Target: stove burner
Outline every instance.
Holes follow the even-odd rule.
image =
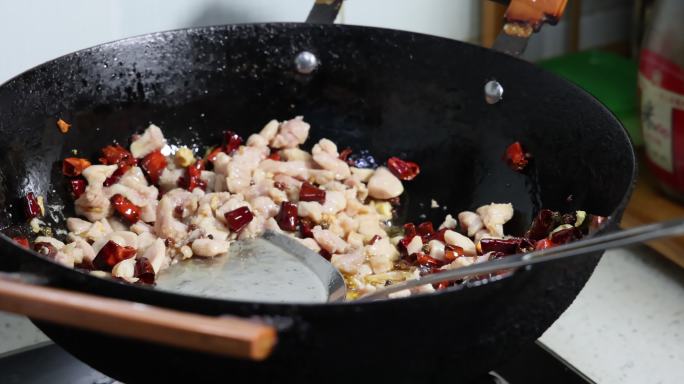
[[[78,360],[54,344],[47,344],[5,356],[0,358],[0,383],[9,384],[49,383],[54,384],[115,384],[119,382],[96,371]],[[560,384],[588,384],[593,382],[577,371],[566,362],[540,344],[533,344],[520,352],[514,360],[482,377],[470,384],[545,384],[549,383]],[[36,364],[40,364],[40,369],[36,369]]]

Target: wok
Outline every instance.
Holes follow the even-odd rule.
[[[619,221],[635,179],[635,158],[628,135],[612,114],[585,91],[524,61],[491,50],[448,39],[401,31],[353,26],[282,23],[193,28],[134,37],[75,52],[31,69],[0,86],[0,188],[2,270],[26,271],[48,276],[52,286],[206,315],[233,315],[264,320],[278,329],[278,343],[270,357],[260,362],[226,358],[39,322],[35,323],[55,342],[97,370],[125,382],[271,382],[282,379],[293,380],[426,382],[467,380],[492,369],[538,337],[569,306],[594,269],[601,253],[539,266],[481,286],[421,296],[375,302],[328,304],[280,304],[234,301],[188,296],[102,279],[60,266],[13,243],[9,236],[29,233],[18,200],[29,191],[45,196],[54,218],[73,215],[72,201],[58,166],[76,148],[80,155],[96,158],[97,150],[115,140],[122,142],[154,121],[172,141],[208,145],[219,142],[222,130],[231,129],[246,137],[272,118],[284,119],[303,114],[312,127],[309,144],[327,136],[343,147],[368,149],[380,161],[398,154],[421,164],[422,174],[406,185],[400,215],[407,221],[432,220],[493,202],[512,202],[516,213],[505,232],[520,235],[541,207],[564,211],[580,209],[609,217],[601,231],[613,230]],[[501,158],[505,147],[519,140],[534,157],[525,173],[512,172]],[[306,49],[320,59],[319,69],[308,75],[297,72],[292,64],[296,55]],[[484,101],[483,85],[494,78],[505,88],[504,100],[492,106]],[[68,134],[61,134],[54,124],[59,117],[73,124]],[[429,209],[432,198],[447,210]]]

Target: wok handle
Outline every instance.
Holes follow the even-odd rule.
[[[117,336],[136,339],[214,354],[259,361],[268,357],[277,341],[277,334],[273,327],[254,321],[233,317],[213,317],[160,308],[144,304],[22,283],[0,277],[0,310],[28,316],[33,318]]]
[[[333,24],[336,18],[343,3],[343,0],[316,0],[315,3],[306,19],[306,23],[325,24]]]

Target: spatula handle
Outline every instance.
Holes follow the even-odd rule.
[[[47,287],[26,284],[5,279],[0,277],[0,310],[11,312],[42,320],[117,336],[136,339],[209,353],[254,360],[262,360],[269,356],[277,340],[277,334],[273,327],[254,321],[233,317],[213,317],[160,308],[144,304],[102,297]]]

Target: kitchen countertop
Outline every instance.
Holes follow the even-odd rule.
[[[596,383],[649,384],[684,384],[684,271],[648,248],[636,247],[610,251],[605,254],[585,288],[566,312],[540,338],[541,343]],[[0,313],[0,354],[47,341],[46,337],[24,318]]]

